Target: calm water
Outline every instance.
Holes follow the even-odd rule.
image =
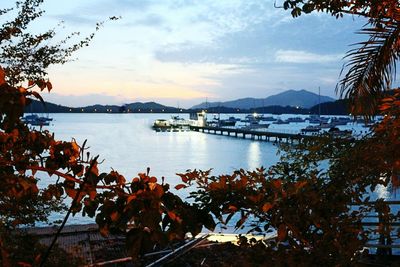
[[[98,169],[103,172],[109,172],[112,168],[125,176],[129,180],[134,177],[140,172],[145,172],[148,166],[151,170],[151,174],[160,178],[164,176],[166,182],[173,186],[180,183],[180,179],[176,174],[191,169],[199,169],[206,170],[212,168],[215,175],[226,173],[230,173],[234,170],[241,168],[251,170],[261,166],[268,167],[276,162],[280,158],[277,154],[277,148],[273,143],[194,132],[156,132],[151,129],[154,120],[162,118],[169,119],[172,114],[49,114],[55,120],[46,128],[55,133],[56,139],[69,141],[74,137],[81,145],[85,139],[92,155],[99,155],[103,162]],[[293,123],[288,125],[270,125],[272,129],[289,132],[294,132],[305,127],[306,123]],[[68,223],[92,223],[93,219],[77,215],[70,219]],[[364,130],[361,126],[345,126],[358,132]],[[62,219],[64,214],[54,214],[51,219]],[[187,192],[181,190],[177,192],[181,197],[187,196]],[[43,179],[41,183],[46,184],[49,180]],[[386,189],[381,192],[388,197]],[[281,115],[282,120],[290,115]],[[187,118],[189,116],[184,113],[181,117]]]
[[[109,172],[112,168],[122,174],[129,180],[140,172],[145,172],[147,167],[151,169],[150,174],[160,178],[164,176],[166,182],[173,186],[180,183],[180,178],[175,174],[184,172],[189,169],[199,169],[206,170],[212,168],[214,174],[230,173],[234,170],[241,168],[251,170],[261,166],[267,167],[276,162],[278,158],[276,146],[271,143],[239,139],[193,132],[156,132],[151,129],[154,120],[160,118],[170,119],[171,114],[49,114],[55,120],[46,128],[55,133],[55,139],[68,141],[74,138],[81,144],[86,139],[92,155],[99,155],[104,161],[99,167],[100,171]],[[83,223],[94,222],[91,218],[76,216],[70,219],[68,223]],[[180,190],[178,194],[185,198],[188,193]],[[53,219],[62,219],[62,214],[55,214]],[[188,115],[181,115],[182,118]],[[43,183],[48,183],[44,179]]]

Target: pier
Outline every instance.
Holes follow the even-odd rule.
[[[265,131],[259,131],[246,129],[234,128],[215,127],[209,126],[190,126],[190,130],[204,133],[215,134],[234,137],[238,138],[242,138],[244,139],[249,138],[253,140],[267,141],[278,142],[284,142],[291,143],[294,141],[300,142],[301,140],[306,139],[315,138],[315,136],[298,133],[297,134],[293,133],[288,133]]]

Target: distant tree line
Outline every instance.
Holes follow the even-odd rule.
[[[189,113],[201,111],[201,109],[186,109],[164,106],[153,102],[145,103],[135,103],[127,105],[117,106],[119,105],[96,105],[81,107],[69,107],[46,102],[44,106],[40,101],[32,101],[32,103],[25,107],[25,112],[28,113]],[[332,115],[349,115],[349,110],[347,106],[348,101],[344,100],[338,100],[334,102],[328,102],[313,106],[309,109],[290,106],[270,106],[247,109],[230,108],[221,106],[217,107],[211,107],[207,109],[207,113],[230,113],[234,114],[247,113],[251,113],[255,112],[259,113],[280,114],[311,114]]]

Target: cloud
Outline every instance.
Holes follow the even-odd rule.
[[[303,64],[312,63],[324,63],[335,62],[339,61],[343,58],[343,54],[318,54],[300,50],[278,50],[275,54],[275,61],[277,62],[288,63],[305,63]]]

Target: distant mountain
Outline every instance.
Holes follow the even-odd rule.
[[[204,102],[198,105],[193,106],[191,109],[206,109],[206,108],[222,106],[229,108],[244,109],[252,109],[269,106],[288,106],[305,108],[307,109],[313,106],[318,104],[320,99],[321,103],[336,101],[332,98],[327,96],[320,96],[316,94],[303,89],[304,90],[288,90],[278,94],[274,95],[268,97],[263,99],[257,98],[244,98],[236,100],[223,102],[214,102],[206,103]]]
[[[136,112],[159,112],[174,113],[179,112],[182,110],[174,107],[165,106],[154,102],[145,102],[147,103],[138,102],[127,104],[121,106],[115,105],[101,105],[99,104],[76,108],[59,105],[52,103],[46,101],[44,106],[40,101],[32,100],[31,104],[30,104],[25,108],[25,112],[32,113],[96,113],[113,113]],[[184,109],[181,111],[187,111]]]

